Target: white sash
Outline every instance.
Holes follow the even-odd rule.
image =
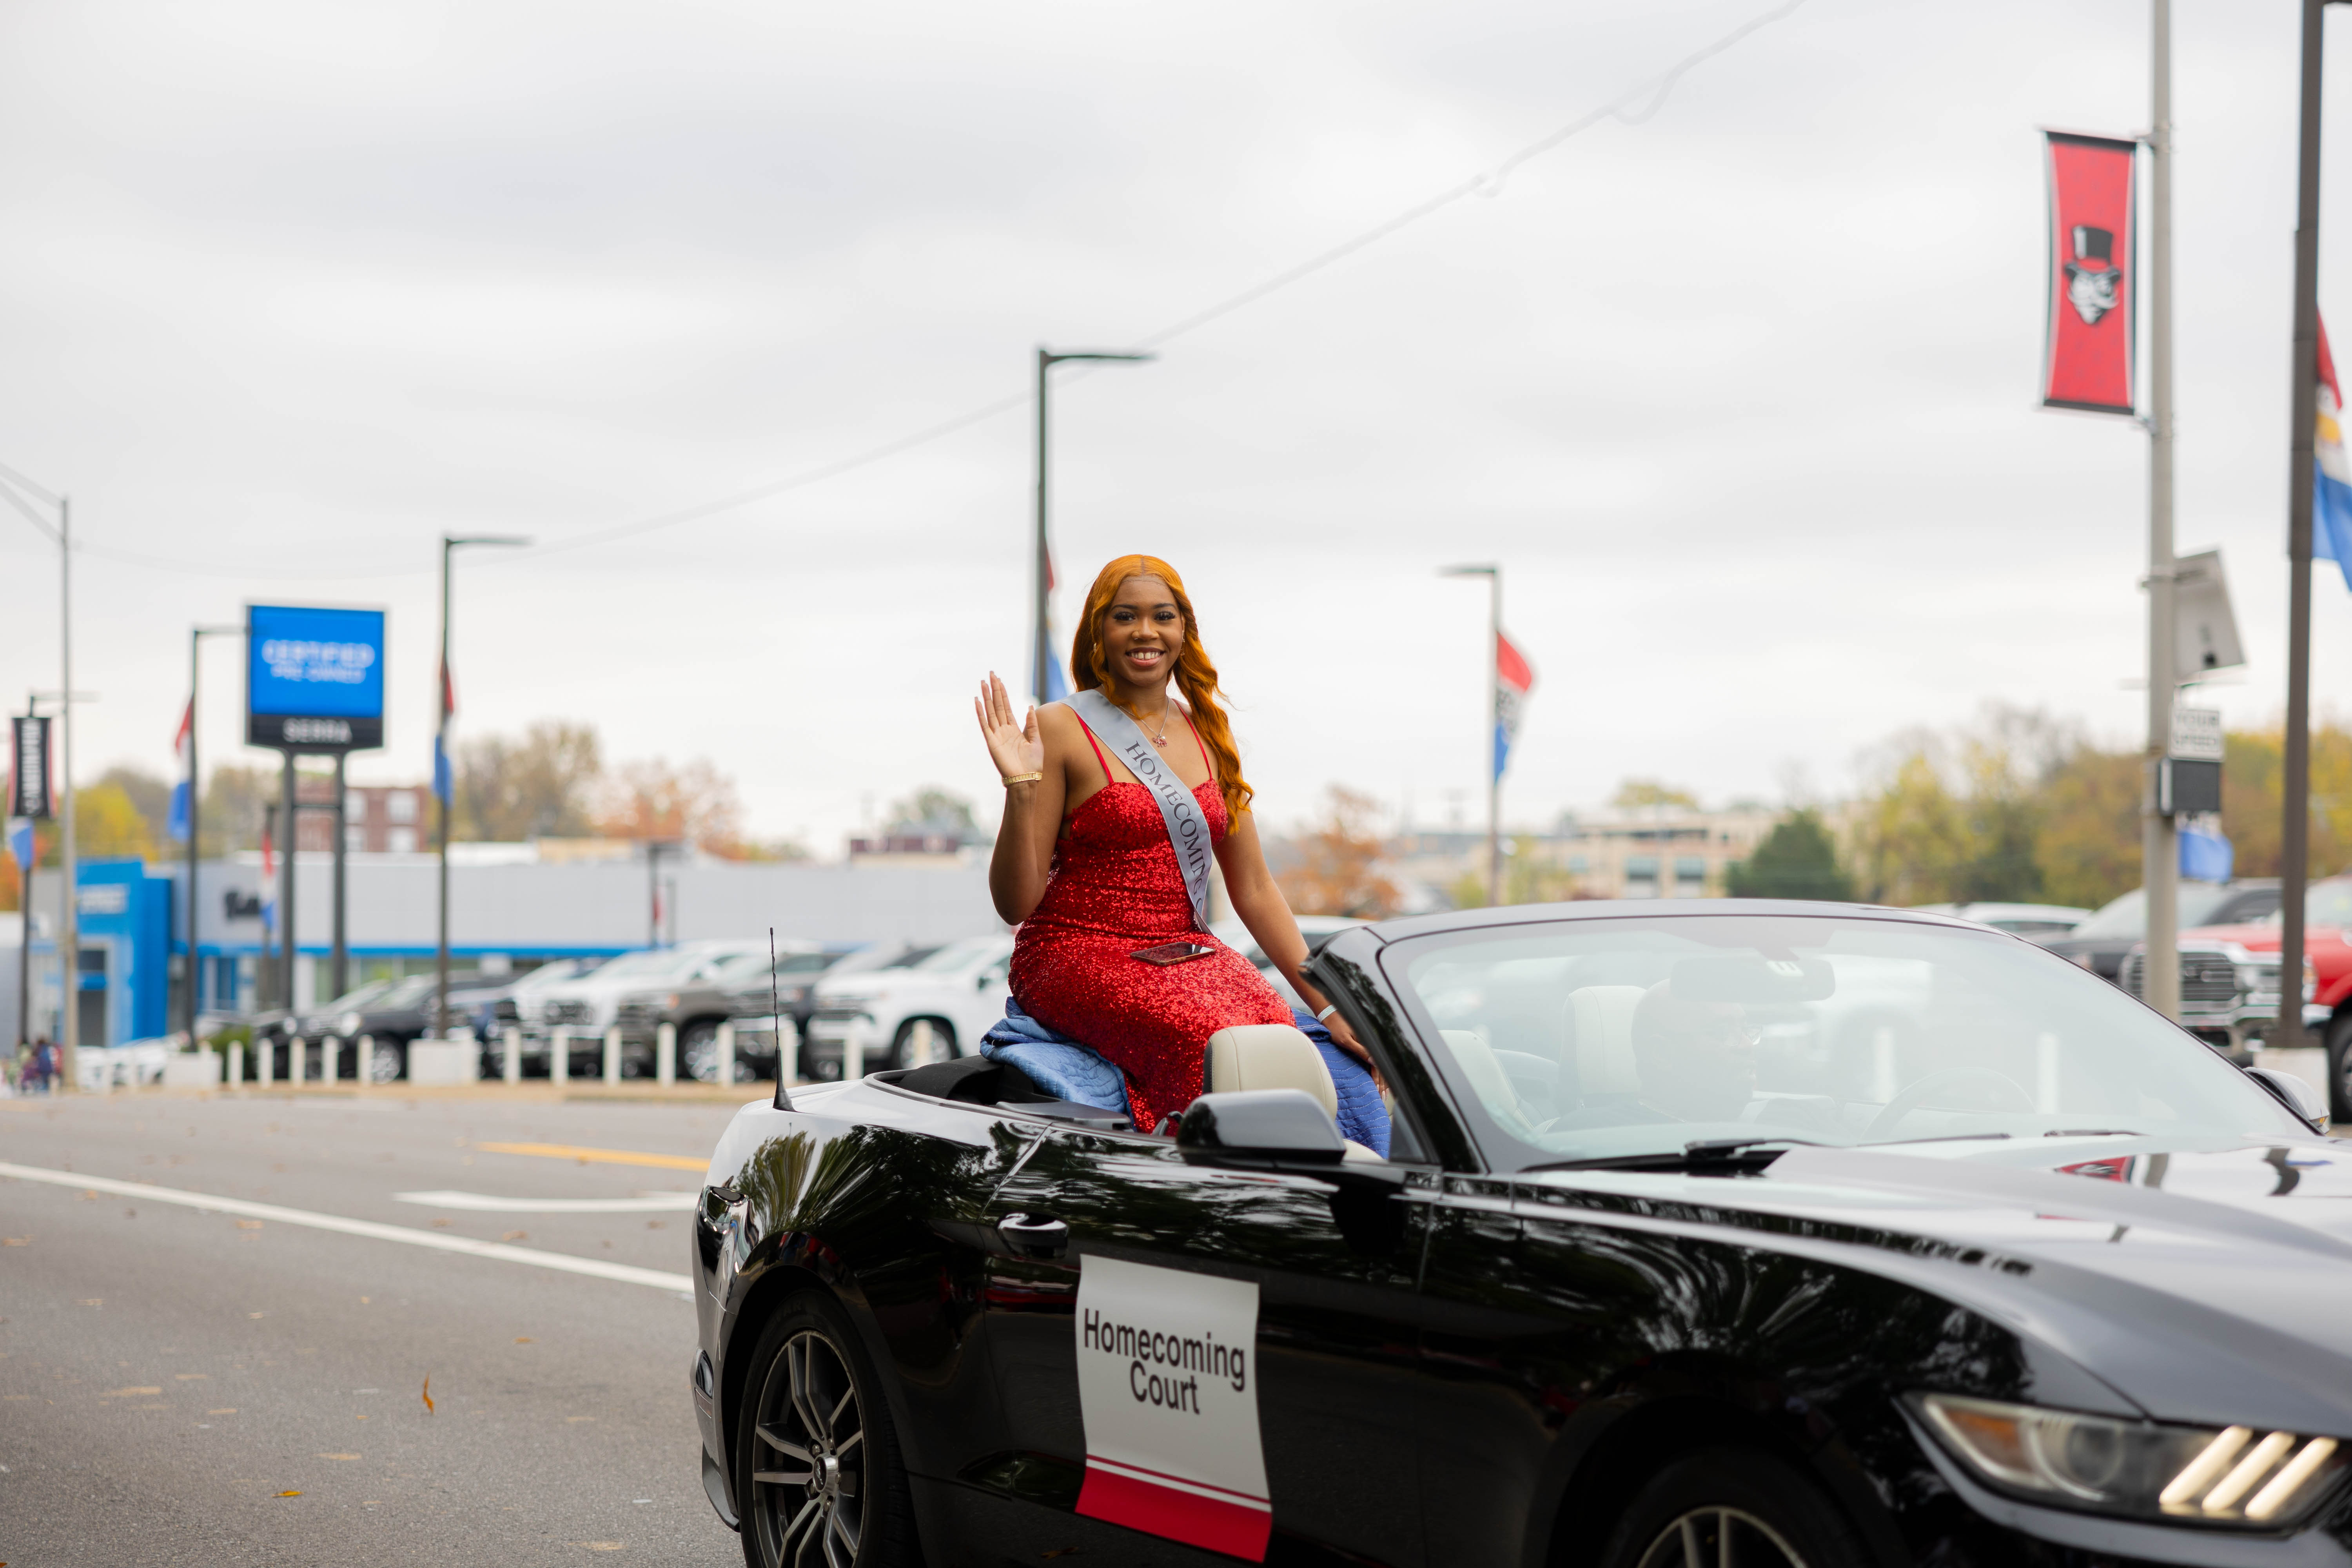
[[[1070,707],[1153,795],[1160,806],[1192,909],[1196,929],[1205,932],[1209,926],[1209,878],[1213,846],[1210,826],[1194,794],[1183,784],[1135,721],[1097,689],[1087,689],[1066,700]]]

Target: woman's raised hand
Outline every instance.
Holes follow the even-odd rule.
[[[1030,709],[1022,721],[1015,722],[1007,688],[997,675],[992,671],[975,701],[975,713],[992,761],[1003,779],[1043,771],[1045,753],[1034,708]]]

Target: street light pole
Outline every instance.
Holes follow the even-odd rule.
[[[2288,549],[2290,577],[2288,686],[2284,752],[2281,888],[2282,921],[2280,1011],[2271,1044],[2283,1048],[2304,1045],[2300,963],[2305,948],[2308,842],[2310,596],[2317,342],[2316,268],[2319,240],[2324,0],[2303,0],[2301,14],[2300,134],[2291,358],[2291,432]]]
[[[1454,566],[1441,570],[1444,576],[1487,578],[1490,588],[1490,626],[1486,649],[1488,680],[1486,703],[1487,743],[1486,759],[1488,774],[1487,891],[1490,908],[1503,903],[1503,877],[1499,815],[1500,765],[1497,754],[1501,718],[1500,668],[1502,581],[1499,564]]]
[[[199,732],[200,654],[202,640],[208,636],[243,635],[243,626],[195,626],[191,628],[191,679],[189,705],[187,845],[186,849],[187,895],[185,899],[187,958],[184,1024],[191,1045],[194,1043],[195,1021],[200,1004],[200,965],[198,934],[199,903],[197,888],[201,814],[201,775],[198,747]]]
[[[440,631],[436,699],[438,712],[436,734],[436,787],[438,847],[437,936],[433,1038],[447,1039],[449,954],[449,861],[450,821],[454,801],[454,766],[448,759],[448,735],[454,710],[450,668],[452,632],[452,559],[456,549],[470,546],[523,547],[533,542],[528,537],[499,535],[442,536]]]
[[[1056,363],[1077,361],[1128,363],[1150,363],[1157,355],[1140,353],[1058,353],[1041,346],[1036,351],[1035,507],[1033,571],[1034,619],[1031,655],[1031,689],[1037,704],[1048,700],[1051,658],[1049,608],[1052,574],[1048,526],[1049,461],[1048,453],[1050,372]],[[1073,684],[1078,672],[1071,671]]]
[[[2149,134],[2150,244],[2148,283],[2150,342],[2149,388],[2150,475],[2149,509],[2147,734],[2144,775],[2143,860],[2147,935],[2142,992],[2147,1005],[2176,1022],[2179,1015],[2179,851],[2177,830],[2161,787],[2179,689],[2175,564],[2171,312],[2171,173],[2169,61],[2169,0],[2151,0],[2151,130]]]
[[[60,746],[63,762],[61,844],[61,928],[59,943],[62,1001],[58,1041],[62,1085],[69,1091],[78,1086],[79,989],[78,853],[72,761],[73,700],[70,574],[70,502],[68,497],[47,490],[16,471],[0,465],[0,494],[59,546],[61,621]],[[19,490],[55,509],[58,521],[52,530]]]

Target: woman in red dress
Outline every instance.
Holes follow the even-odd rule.
[[[1294,1023],[1293,1013],[1246,959],[1199,929],[1157,796],[1118,760],[1069,706],[1055,702],[1016,721],[1004,684],[992,672],[975,708],[1007,795],[991,868],[991,890],[1000,916],[1019,928],[1009,977],[1013,996],[1032,1017],[1097,1051],[1124,1071],[1135,1125],[1149,1130],[1202,1091],[1207,1039],[1228,1026]],[[1113,560],[1091,587],[1072,650],[1071,677],[1081,690],[1098,689],[1133,720],[1202,809],[1234,911],[1340,1047],[1370,1066],[1370,1058],[1319,991],[1299,974],[1308,951],[1284,897],[1266,867],[1227,719],[1215,699],[1218,678],[1200,641],[1196,617],[1177,573],[1160,559],[1138,555]],[[1180,940],[1212,945],[1214,952],[1162,966],[1131,957],[1138,950]]]

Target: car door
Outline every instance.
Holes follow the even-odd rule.
[[[1170,1141],[1113,1131],[1057,1126],[995,1192],[991,1212],[1015,1245],[992,1259],[984,1306],[1010,1470],[982,1484],[1028,1484],[1033,1500],[1072,1510],[1054,1521],[1066,1537],[1043,1547],[1094,1547],[1119,1562],[1192,1562],[1171,1540],[1252,1558],[1271,1543],[1276,1559],[1335,1552],[1354,1563],[1412,1568],[1424,1561],[1416,1489],[1417,1266],[1433,1168],[1389,1163],[1346,1187],[1308,1176],[1217,1170],[1186,1163]],[[1182,1445],[1214,1427],[1213,1455],[1188,1468]],[[1262,1466],[1258,1502],[1248,1498],[1253,1458]]]

